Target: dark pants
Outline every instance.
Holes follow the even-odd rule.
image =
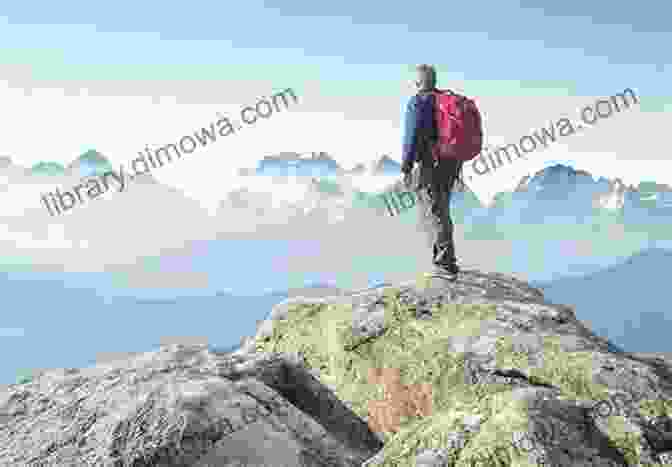
[[[438,165],[428,162],[422,162],[416,167],[418,179],[417,189],[418,209],[421,224],[428,235],[428,238],[433,250],[433,264],[443,266],[456,265],[455,249],[453,236],[454,228],[450,215],[450,207],[451,193],[457,179],[461,165],[460,161],[448,160],[442,160]]]

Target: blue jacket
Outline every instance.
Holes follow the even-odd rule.
[[[434,107],[434,96],[430,93],[419,93],[412,97],[409,101],[406,107],[402,148],[402,171],[406,172],[412,169],[414,162],[418,161],[420,156],[419,151],[423,149],[420,141],[422,136],[429,137],[436,135],[436,130],[433,111]]]

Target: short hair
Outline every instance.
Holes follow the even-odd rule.
[[[436,84],[436,71],[434,66],[426,64],[421,64],[416,67],[416,70],[421,73],[428,78],[429,83],[433,88]]]

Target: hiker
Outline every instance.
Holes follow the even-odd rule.
[[[416,192],[421,223],[429,234],[433,250],[433,263],[440,274],[455,278],[459,272],[455,251],[452,222],[449,209],[451,193],[461,173],[463,163],[474,158],[482,150],[482,131],[480,114],[473,101],[449,90],[442,91],[436,88],[436,72],[433,66],[419,64],[416,68],[417,76],[415,83],[418,92],[409,101],[406,108],[402,155],[403,184],[409,189]]]

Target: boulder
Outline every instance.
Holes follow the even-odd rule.
[[[213,352],[204,345],[171,345],[127,359],[79,370],[72,369],[46,372],[28,383],[10,386],[0,393],[0,466],[155,466],[159,467],[185,466],[204,467],[244,465],[288,467],[299,466],[359,466],[383,446],[365,423],[336,398],[330,390],[316,379],[296,355],[264,354],[237,356]]]

